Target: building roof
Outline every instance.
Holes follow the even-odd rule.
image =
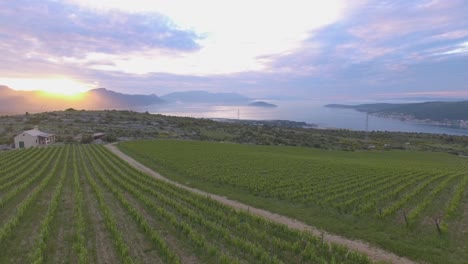
[[[22,133],[25,133],[35,137],[49,137],[54,135],[54,134],[43,132],[39,130],[37,126],[34,129],[25,131]]]

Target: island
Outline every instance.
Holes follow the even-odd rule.
[[[248,105],[248,106],[257,107],[269,108],[273,108],[277,107],[277,105],[269,103],[262,101],[255,101],[257,102],[253,102],[249,104]]]

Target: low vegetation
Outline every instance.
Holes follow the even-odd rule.
[[[99,145],[72,145],[0,152],[0,263],[370,263],[367,257],[334,244],[329,244],[309,233],[292,230],[283,225],[273,223],[245,212],[238,212],[205,196],[197,195],[173,185],[155,179],[134,169]]]
[[[286,121],[277,121],[267,122],[239,120],[241,121],[219,122],[207,119],[201,119],[182,117],[176,117],[128,111],[83,111],[67,109],[68,111],[47,112],[43,113],[0,117],[0,144],[12,144],[14,136],[25,130],[31,129],[37,124],[42,131],[56,133],[60,142],[80,142],[87,135],[100,132],[106,133],[105,141],[110,142],[118,140],[171,138],[230,142],[263,145],[276,145],[297,146],[350,151],[374,149],[372,150],[389,150],[393,149],[427,151],[448,152],[454,154],[463,154],[468,155],[468,137],[462,136],[441,135],[417,133],[380,132],[372,132],[366,133],[360,131],[302,128],[306,123]]]
[[[278,147],[172,140],[147,141],[127,142],[119,144],[121,150],[164,175],[184,184],[239,200],[245,203],[299,219],[332,232],[367,241],[413,259],[431,263],[463,263],[468,257],[468,224],[468,159],[442,153],[403,151],[372,151],[350,152],[292,147]]]

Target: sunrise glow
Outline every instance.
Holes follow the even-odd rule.
[[[156,48],[148,48],[132,52],[126,52],[125,56],[113,54],[90,52],[75,62],[89,65],[92,69],[104,71],[118,71],[134,74],[147,74],[153,72],[162,72],[174,74],[210,75],[214,74],[229,74],[248,71],[269,71],[269,60],[263,56],[276,56],[290,53],[301,48],[303,41],[307,39],[313,31],[337,21],[344,16],[344,10],[347,5],[345,1],[339,0],[332,0],[325,2],[314,2],[302,0],[288,1],[253,1],[241,0],[232,2],[207,0],[197,1],[150,1],[146,0],[122,1],[106,0],[102,1],[80,0],[70,0],[71,2],[100,10],[122,10],[126,12],[145,12],[152,11],[168,16],[179,29],[192,30],[203,37],[195,41],[201,46],[198,51],[177,54]],[[283,14],[295,14],[285,19]],[[211,8],[199,8],[204,5]]]
[[[8,86],[15,90],[36,91],[41,91],[47,94],[47,95],[58,96],[76,97],[80,94],[89,90],[95,85],[91,84],[88,84],[75,80],[67,78],[4,78],[0,78],[0,84]]]
[[[168,93],[195,90],[214,92],[234,92],[255,98],[288,97],[327,100],[361,98],[365,100],[397,96],[418,97],[416,93],[435,92],[435,97],[442,97],[441,90],[465,91],[468,62],[468,24],[464,23],[468,9],[468,1],[417,0],[413,1],[341,0],[318,1],[296,0],[217,1],[213,0],[188,1],[184,0],[63,0],[21,1],[0,1],[0,19],[6,26],[0,28],[0,46],[2,51],[0,71],[0,84],[19,90],[43,90],[51,94],[69,96],[94,88],[93,82],[99,82],[99,87],[126,94],[154,94],[162,96]],[[1,78],[28,78],[27,80],[9,79],[4,82]]]

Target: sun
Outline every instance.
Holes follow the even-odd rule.
[[[82,83],[69,79],[53,79],[51,80],[47,80],[47,85],[40,88],[40,90],[49,94],[53,95],[73,97],[78,95],[89,90],[89,87],[86,87],[86,85]]]
[[[76,97],[94,87],[91,85],[68,78],[58,77],[60,78],[0,78],[0,84],[6,85],[16,90],[39,91],[43,92],[47,95],[53,96]]]

